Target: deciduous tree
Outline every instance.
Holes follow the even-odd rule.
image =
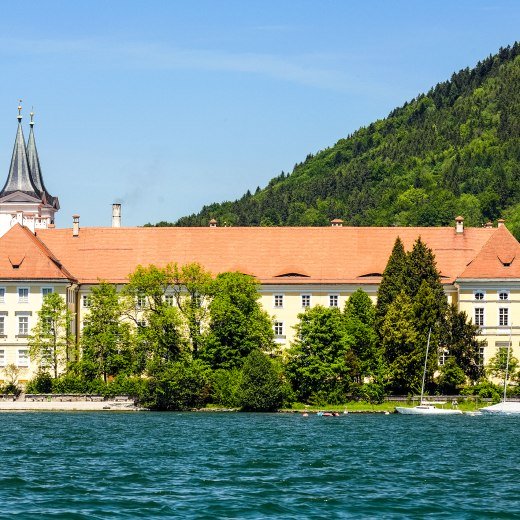
[[[108,376],[113,376],[125,372],[131,372],[135,370],[135,360],[129,323],[124,320],[124,308],[121,302],[115,286],[107,283],[102,283],[91,289],[89,313],[85,316],[81,340],[83,358],[82,359],[84,371],[90,372],[87,376],[102,377],[106,383]]]
[[[73,341],[71,327],[72,313],[68,310],[67,305],[63,297],[56,293],[52,293],[44,296],[42,306],[38,313],[38,320],[32,331],[28,341],[29,345],[31,358],[37,360],[42,368],[50,370],[55,378],[58,377],[60,370],[65,369],[67,364],[70,360]]]
[[[352,374],[359,371],[357,358],[352,350],[353,338],[347,334],[344,318],[339,309],[315,306],[298,315],[300,322],[296,325],[296,338],[289,351],[286,369],[294,389],[299,399],[306,401],[310,399],[331,402],[344,400],[353,378]]]
[[[228,369],[242,366],[245,358],[254,350],[260,350],[268,352],[272,350],[274,334],[270,317],[261,307],[259,301],[258,283],[253,277],[236,272],[221,273],[216,277],[213,287],[213,297],[209,305],[210,319],[208,334],[204,347],[201,353],[201,358],[208,362],[213,368],[223,368]]]

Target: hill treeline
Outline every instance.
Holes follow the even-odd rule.
[[[505,217],[518,237],[520,226],[520,43],[516,42],[480,62],[472,69],[466,68],[452,75],[451,80],[440,83],[430,90],[391,112],[388,117],[364,127],[327,149],[310,155],[289,174],[284,173],[272,179],[264,189],[257,188],[254,194],[248,192],[239,200],[208,205],[197,214],[180,218],[174,226],[206,226],[210,218],[216,218],[220,225],[249,226],[326,226],[332,218],[341,218],[349,225],[390,226],[429,226],[450,225],[457,214],[464,215],[467,225],[479,226],[489,220]],[[155,225],[173,225],[163,222]]]

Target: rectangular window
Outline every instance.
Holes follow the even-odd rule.
[[[0,316],[0,336],[4,336],[5,334],[5,316],[1,315]]]
[[[484,308],[475,308],[474,311],[474,324],[480,327],[484,326]]]
[[[29,295],[29,288],[18,288],[18,302],[21,303],[28,303]]]
[[[509,309],[507,308],[499,308],[499,326],[508,326],[509,324],[508,315],[510,314],[508,313]]]
[[[338,307],[339,305],[339,299],[338,295],[336,295],[332,294],[334,295],[329,295],[329,307]]]
[[[0,287],[0,303],[5,303],[5,293],[6,289],[4,287]]]
[[[282,308],[283,306],[284,295],[282,294],[275,294],[274,297],[274,307],[277,308]]]
[[[274,330],[275,336],[279,336],[277,337],[283,336],[283,322],[279,321],[275,321],[274,324]]]
[[[28,367],[29,365],[29,354],[27,349],[19,349],[18,352],[18,363],[17,363],[19,367]]]
[[[147,326],[147,322],[144,320],[140,320],[136,322],[138,323],[137,324],[138,328],[145,328]]]
[[[28,335],[29,325],[29,320],[28,316],[19,316],[18,319],[18,335],[21,336],[26,336]]]
[[[301,304],[303,308],[307,308],[310,307],[311,297],[311,295],[307,294],[302,294],[301,297]]]
[[[174,295],[170,294],[166,294],[165,297],[165,301],[168,306],[174,306]]]
[[[146,305],[146,297],[143,295],[138,295],[136,301],[136,308],[139,309],[143,309]]]
[[[438,362],[439,366],[443,366],[446,362],[449,356],[449,351],[446,349],[442,349],[440,353]]]
[[[4,349],[0,349],[0,366],[5,366],[5,360],[6,362],[5,355],[5,351]]]
[[[91,300],[90,295],[84,294],[82,297],[82,304],[84,308],[89,308],[91,305]]]
[[[42,294],[42,298],[46,298],[44,297],[46,296],[53,293],[53,288],[51,287],[43,287],[41,290]]]
[[[484,366],[484,353],[485,347],[479,347],[478,364],[479,368],[480,367]]]

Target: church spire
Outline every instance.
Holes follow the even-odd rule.
[[[0,192],[0,199],[15,192],[22,192],[34,198],[41,199],[41,192],[35,185],[31,177],[22,127],[21,123],[22,119],[21,110],[21,99],[18,108],[18,127],[11,162],[8,178],[3,188]]]
[[[34,185],[39,191],[41,194],[42,199],[50,205],[55,207],[58,202],[56,198],[51,196],[48,192],[44,184],[37,150],[34,135],[34,112],[30,111],[30,131],[27,146],[27,157],[31,179]]]

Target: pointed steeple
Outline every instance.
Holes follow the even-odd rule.
[[[0,198],[15,192],[22,192],[30,196],[41,199],[41,192],[35,185],[31,177],[27,156],[24,136],[21,123],[22,119],[21,110],[22,108],[20,104],[18,107],[18,127],[11,162],[9,173],[6,183],[0,193]]]
[[[56,197],[51,196],[44,185],[39,159],[34,136],[34,114],[31,110],[30,117],[30,131],[27,146],[27,157],[31,179],[34,185],[40,192],[43,200],[52,206],[57,207],[58,202]]]

